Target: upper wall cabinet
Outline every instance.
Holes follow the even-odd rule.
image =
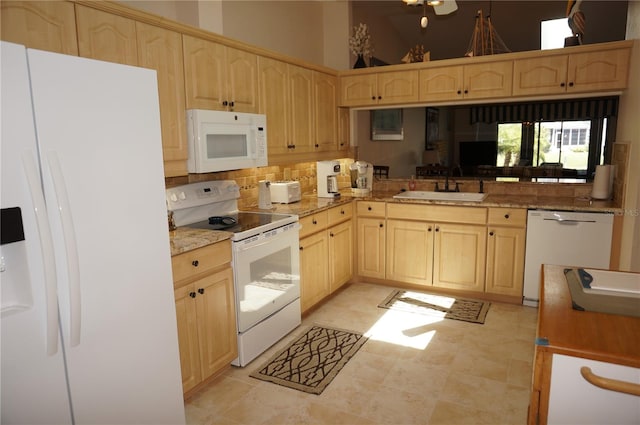
[[[184,92],[182,37],[179,33],[143,23],[136,22],[136,28],[138,52],[138,61],[140,66],[157,70],[163,151],[166,177],[187,175],[186,162],[188,155],[186,141],[186,122]]]
[[[313,151],[334,151],[338,149],[338,122],[337,79],[335,76],[323,73],[317,71],[313,71],[313,76],[314,132]]]
[[[536,95],[593,92],[608,90],[617,90],[624,89],[627,84],[629,61],[629,49],[615,49],[611,50],[547,56],[517,60],[514,65],[514,74],[513,95]]]
[[[341,79],[341,89],[342,95],[341,102],[341,106],[358,106],[387,105],[409,103],[418,101],[418,70],[408,70],[406,71],[380,72],[379,73],[344,76]]]
[[[1,30],[2,40],[8,41],[24,45],[31,48],[72,55],[78,55],[75,22],[74,7],[73,3],[56,1],[2,1],[0,5],[1,17]]]
[[[256,113],[258,109],[258,78],[257,55],[195,37],[183,35],[186,103],[187,109],[227,110],[231,111]]]
[[[429,68],[419,70],[419,79],[420,101],[450,101],[466,99],[479,99],[505,97],[511,95],[513,61],[499,61],[485,63]]]
[[[135,21],[130,19],[76,4],[76,17],[79,55],[83,57],[135,66],[138,64]]]

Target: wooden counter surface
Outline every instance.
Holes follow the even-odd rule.
[[[565,266],[543,265],[543,281],[539,309],[537,350],[586,358],[640,368],[640,318],[635,317],[574,310],[571,305],[571,294],[564,275]],[[544,339],[548,345],[544,345],[539,339]]]

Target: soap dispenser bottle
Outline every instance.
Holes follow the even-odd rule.
[[[416,188],[415,176],[413,175],[411,175],[411,178],[409,182],[409,189],[410,191],[414,191]]]

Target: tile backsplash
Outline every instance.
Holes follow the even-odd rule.
[[[249,208],[258,205],[258,182],[262,180],[276,181],[285,180],[300,181],[302,194],[315,193],[317,186],[316,161],[303,163],[263,167],[214,173],[196,174],[190,174],[186,176],[166,178],[165,183],[166,187],[172,187],[201,181],[224,180],[235,180],[240,187],[240,199],[238,200],[239,208]],[[349,167],[353,160],[349,158],[336,159],[341,162],[341,172],[338,178],[339,189],[350,187],[350,180]]]

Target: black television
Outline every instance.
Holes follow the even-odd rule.
[[[482,165],[495,166],[497,165],[497,160],[498,146],[497,141],[466,141],[464,142],[460,142],[459,146],[460,154],[460,165],[464,167],[467,166],[478,166]]]

